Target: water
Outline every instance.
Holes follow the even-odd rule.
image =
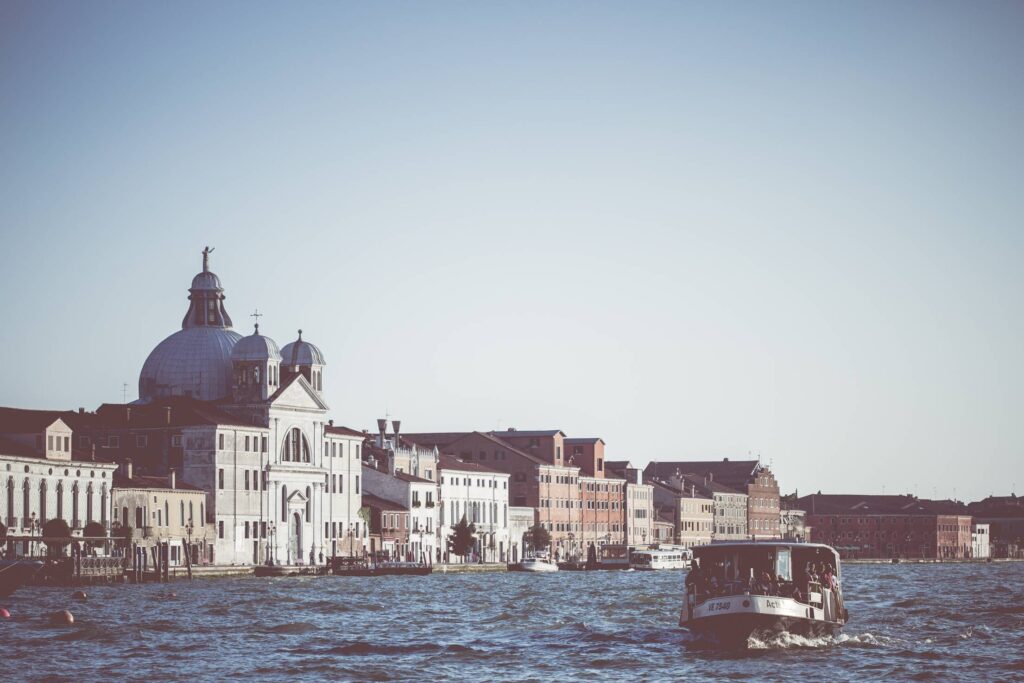
[[[835,680],[1024,680],[1024,563],[983,565],[852,565],[845,568],[846,603],[853,619],[840,638],[811,640],[784,636],[768,643],[754,642],[748,652],[722,652],[695,641],[677,627],[682,572],[562,572],[550,575],[511,574],[435,575],[429,577],[218,579],[160,585],[91,588],[88,603],[74,603],[71,588],[24,589],[5,602],[15,618],[0,624],[1,680],[38,680],[62,676],[88,680],[130,677],[139,680],[283,679],[296,680],[410,680],[414,679],[565,680],[600,679]],[[75,613],[75,626],[50,626],[46,614],[66,607]]]

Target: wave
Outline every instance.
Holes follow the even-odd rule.
[[[769,636],[760,636],[752,635],[747,642],[748,649],[755,650],[796,649],[816,649],[840,646],[847,647],[881,647],[891,644],[892,640],[883,636],[879,637],[869,633],[851,635],[847,634],[841,634],[837,636],[821,636],[809,637],[787,632],[780,632]]]
[[[283,634],[304,634],[315,630],[318,628],[312,624],[305,622],[293,622],[277,625],[265,630],[268,633]]]

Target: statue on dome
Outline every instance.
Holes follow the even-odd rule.
[[[216,249],[206,246],[202,252],[203,256],[203,272],[208,272],[209,268],[209,255]]]

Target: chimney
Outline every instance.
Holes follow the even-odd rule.
[[[169,475],[170,483],[170,489],[176,489],[176,468],[170,468],[170,477]]]
[[[84,407],[79,407],[78,410],[78,414],[80,415],[84,415],[85,411]]]
[[[331,427],[335,426],[334,425],[334,421],[333,419],[329,419],[328,421],[328,425]]]
[[[387,422],[386,418],[377,419],[378,434],[379,436],[377,446],[383,448],[384,446],[384,441],[386,433],[387,426]]]
[[[169,426],[171,424],[172,410],[171,406],[167,406],[166,409],[166,422]]]
[[[133,477],[133,465],[132,461],[129,457],[124,464],[124,471],[128,479],[131,480]]]
[[[394,434],[394,438],[395,442],[394,446],[396,449],[398,448],[400,431],[401,421],[399,420],[393,420],[392,423]]]

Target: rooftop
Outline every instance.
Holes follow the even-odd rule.
[[[369,507],[387,511],[402,511],[407,512],[408,508],[402,504],[363,492],[362,497],[362,501],[363,505]]]

